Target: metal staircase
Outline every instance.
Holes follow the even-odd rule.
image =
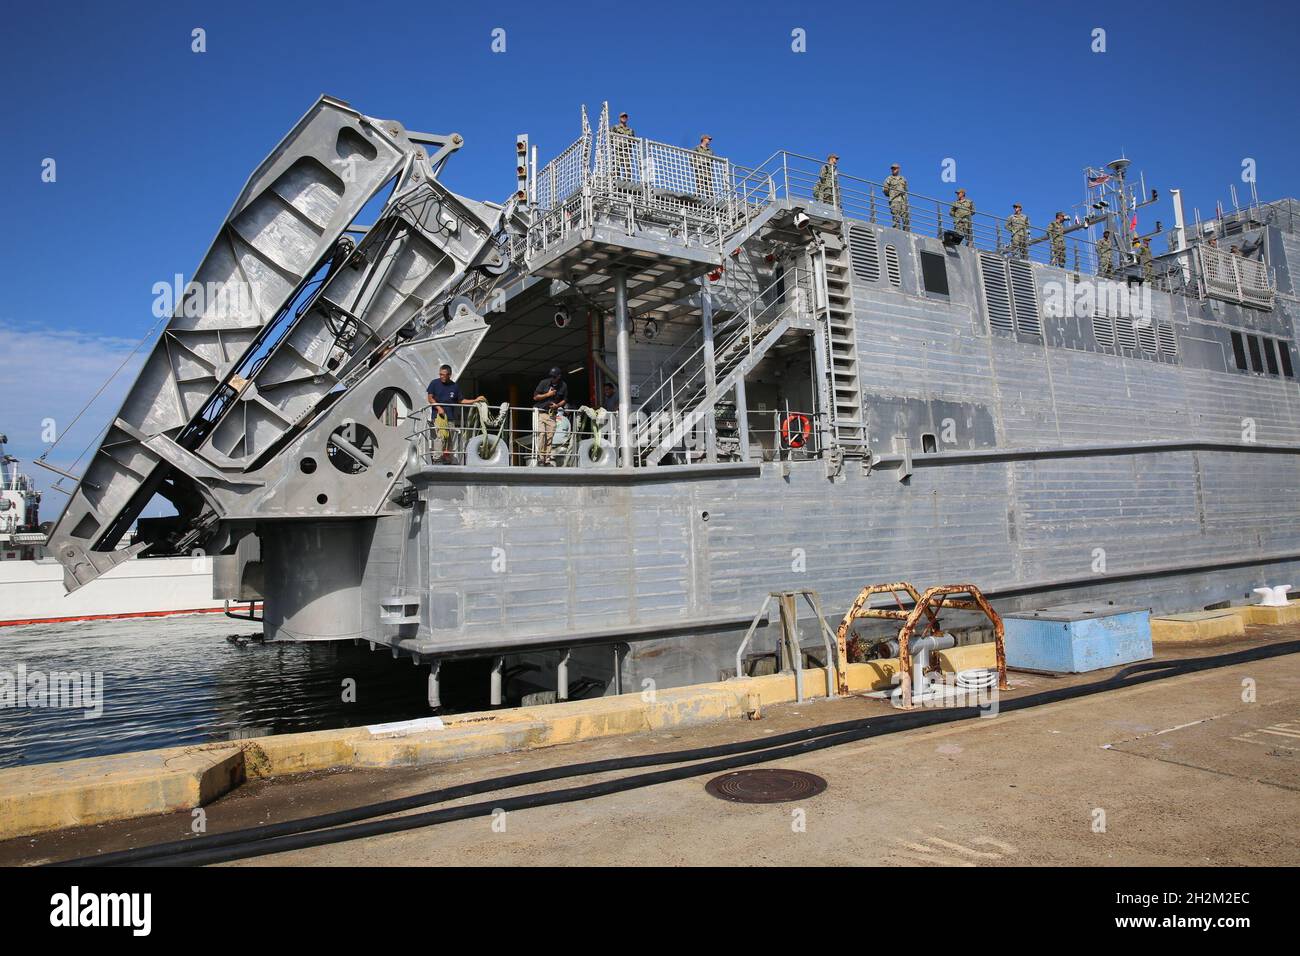
[[[709,361],[707,342],[703,342],[641,402],[642,417],[633,437],[646,465],[654,465],[682,444],[720,399],[729,393],[791,328],[811,329],[811,277],[798,270],[789,270],[751,300],[745,308],[716,327],[712,366]]]

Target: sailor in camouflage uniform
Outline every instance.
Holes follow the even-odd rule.
[[[716,186],[713,174],[713,160],[714,154],[711,148],[711,136],[707,134],[701,136],[699,144],[693,150],[694,154],[691,158],[695,179],[697,196],[704,198],[712,198],[716,191]]]
[[[1064,212],[1058,211],[1053,221],[1047,228],[1047,233],[1050,243],[1051,265],[1064,268],[1066,263],[1066,253],[1064,224],[1066,216]]]
[[[629,115],[625,112],[619,114],[619,123],[610,128],[610,146],[613,157],[614,175],[623,179],[631,179],[632,175],[635,131],[628,123]]]
[[[831,152],[822,168],[819,177],[813,189],[813,200],[830,205],[839,206],[837,167],[838,155]]]
[[[960,188],[956,190],[957,198],[950,208],[950,214],[953,224],[954,231],[961,235],[967,244],[973,244],[972,231],[972,221],[975,208],[972,201],[967,198],[965,190]]]
[[[1143,240],[1135,239],[1135,243],[1138,243],[1137,252],[1138,260],[1141,266],[1142,276],[1144,281],[1149,282],[1154,281],[1155,277],[1154,268],[1153,257],[1150,246],[1150,238]]]
[[[1023,214],[1021,204],[1015,203],[1013,207],[1013,213],[1005,222],[1010,236],[1012,253],[1019,258],[1027,258],[1027,248],[1030,225],[1029,219]]]
[[[1113,274],[1113,245],[1110,230],[1104,230],[1097,249],[1098,261],[1098,275],[1103,278],[1110,278]]]
[[[896,163],[891,165],[891,175],[884,180],[882,187],[890,206],[894,227],[906,231],[910,231],[910,215],[908,201],[908,187],[907,180],[900,175],[900,165]]]

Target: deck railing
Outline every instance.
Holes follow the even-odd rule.
[[[530,407],[490,406],[484,415],[477,406],[461,406],[444,420],[434,415],[432,406],[415,409],[406,415],[405,434],[411,450],[407,463],[408,475],[429,467],[540,467],[571,468],[616,467],[621,459],[617,445],[619,412],[603,412],[588,407],[566,408],[555,416],[553,429],[546,412]],[[747,460],[801,459],[818,457],[822,452],[818,413],[783,408],[771,410],[750,410],[745,417],[750,448]],[[708,424],[703,420],[681,431],[680,439],[665,464],[693,464],[707,460],[706,426],[714,428],[720,460],[740,460],[740,429],[734,406],[723,402],[714,412]],[[634,407],[633,433],[651,434],[663,422]],[[630,464],[645,468],[640,453],[630,456]]]

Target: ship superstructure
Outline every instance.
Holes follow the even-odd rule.
[[[7,436],[0,433],[0,560],[31,560],[45,543],[45,536],[40,530],[39,508],[42,495],[29,477],[21,472],[18,459],[6,452]]]
[[[782,150],[756,167],[612,130],[607,111],[539,170],[525,136],[515,142],[518,191],[502,204],[457,197],[438,180],[460,137],[418,134],[322,97],[250,178],[50,537],[70,589],[86,584],[132,552],[113,546],[155,493],[177,506],[170,546],[216,554],[219,597],[264,601],[268,639],[362,639],[432,665],[431,700],[445,659],[492,657],[494,702],[510,680],[570,697],[578,673],[593,693],[714,679],[733,670],[736,647],[768,592],[812,587],[835,617],[870,580],[975,581],[1006,605],[1093,598],[1178,611],[1235,598],[1295,572],[1300,540],[1276,512],[1295,499],[1300,443],[1293,267],[1300,253],[1294,200],[1254,205],[1189,228],[1177,206],[1175,229],[1147,263],[1133,250],[1132,208],[1149,201],[1126,182],[1127,160],[1108,165],[1112,197],[1055,241],[1036,228],[1021,249],[1002,220],[977,213],[965,235],[944,201],[911,194],[902,220],[879,184],[839,172],[823,180],[822,162]],[[425,391],[447,364],[465,396],[489,399],[437,413]],[[569,389],[565,408],[538,397],[549,378]],[[373,223],[355,219],[374,198],[388,196]]]

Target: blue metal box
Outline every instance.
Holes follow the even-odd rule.
[[[1040,671],[1078,673],[1149,659],[1153,656],[1149,615],[1149,609],[1103,605],[1075,604],[1004,614],[1006,659],[1008,666]]]

